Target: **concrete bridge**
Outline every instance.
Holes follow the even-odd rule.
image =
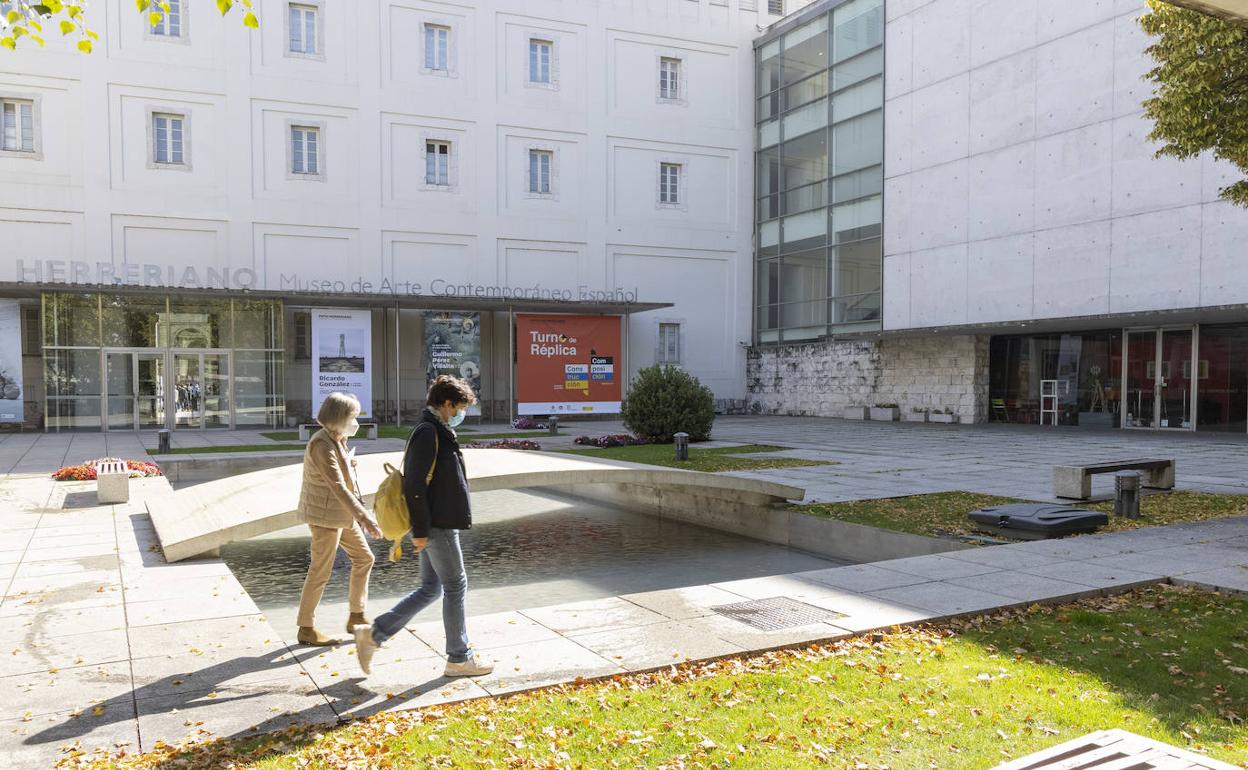
[[[803,499],[804,489],[766,481],[563,454],[497,449],[464,449],[471,492],[529,488],[551,488],[576,495],[619,503],[628,507],[776,542],[781,538],[769,535],[771,514],[776,504]],[[213,552],[220,546],[297,525],[296,513],[302,477],[302,463],[246,473],[196,485],[148,499],[147,506],[167,562],[172,562]],[[358,457],[358,475],[369,504],[384,477],[384,464],[401,465],[402,452],[367,454]]]

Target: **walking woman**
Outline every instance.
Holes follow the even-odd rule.
[[[348,634],[357,625],[368,623],[365,614],[369,576],[375,560],[365,536],[380,538],[381,533],[374,519],[362,502],[355,467],[354,450],[348,450],[347,439],[355,435],[360,426],[357,419],[362,407],[354,395],[336,392],[329,395],[322,404],[316,420],[322,428],[313,435],[305,450],[303,477],[298,510],[299,519],[308,524],[311,531],[311,558],[299,605],[297,642],[320,646],[338,644],[343,640],[322,634],[315,626],[314,615],[332,570],[337,549],[341,547],[350,559]]]
[[[369,673],[374,652],[387,640],[401,631],[419,612],[441,597],[447,659],[444,676],[478,676],[490,673],[494,666],[479,659],[469,646],[465,615],[466,577],[458,531],[471,528],[469,493],[464,465],[454,428],[462,423],[467,408],[477,400],[470,386],[456,377],[438,376],[428,392],[426,407],[409,440],[403,463],[403,490],[410,514],[412,543],[419,554],[421,586],[399,602],[394,608],[378,617],[374,624],[357,626],[354,631],[358,659],[365,674]]]

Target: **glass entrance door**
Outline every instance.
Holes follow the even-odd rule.
[[[1122,405],[1123,426],[1127,428],[1165,430],[1193,430],[1192,414],[1196,400],[1195,388],[1198,377],[1195,367],[1196,330],[1192,327],[1177,329],[1156,329],[1127,331],[1126,336],[1123,378],[1125,389]]]
[[[136,369],[136,429],[158,429],[166,427],[166,357],[164,353],[135,353],[134,357]]]
[[[232,422],[230,378],[230,353],[226,351],[172,351],[174,377],[172,399],[176,409],[175,426],[181,428],[230,428]]]
[[[115,430],[133,430],[136,426],[136,411],[137,389],[134,354],[125,352],[104,352],[105,387],[105,411],[106,429]]]

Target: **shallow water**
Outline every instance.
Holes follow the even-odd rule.
[[[837,562],[727,533],[659,519],[612,506],[530,491],[499,491],[473,495],[474,527],[460,534],[469,580],[468,613],[478,615],[639,592],[823,568]],[[307,529],[302,526],[221,548],[224,560],[280,633],[293,637],[297,605],[309,558]],[[386,557],[387,543],[373,543],[377,559],[370,583],[369,617],[377,615],[419,585],[419,571],[409,546],[401,563],[390,563]],[[340,550],[318,614],[318,622],[327,632],[340,633],[347,614],[346,601],[349,561]],[[423,613],[416,622],[439,618],[437,604]]]

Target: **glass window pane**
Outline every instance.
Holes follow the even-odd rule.
[[[879,237],[881,230],[882,213],[881,198],[877,196],[836,206],[831,210],[833,241],[839,243]]]
[[[883,53],[882,48],[875,48],[854,58],[836,63],[832,73],[832,90],[837,91],[871,77],[879,76],[883,71]]]
[[[282,349],[284,345],[282,320],[282,305],[280,300],[252,300],[234,299],[233,304],[234,347],[242,349]]]
[[[825,244],[828,218],[824,210],[821,209],[792,216],[786,216],[783,220],[783,242],[782,251],[788,252],[805,250]]]
[[[827,126],[828,122],[828,107],[826,99],[822,99],[786,115],[783,119],[783,134],[786,139],[797,137]]]
[[[828,263],[827,249],[818,248],[803,252],[785,255],[782,260],[781,268],[780,299],[782,303],[804,302],[814,300],[824,300],[829,296],[827,275]]]
[[[836,176],[870,166],[879,165],[883,156],[883,122],[882,111],[878,110],[871,113],[857,117],[833,127],[833,163],[832,174]]]
[[[883,80],[881,76],[863,82],[836,94],[833,100],[833,123],[839,123],[852,117],[883,107]]]
[[[305,53],[316,53],[316,14],[314,10],[310,8],[304,10],[304,49]]]
[[[828,155],[826,131],[817,131],[787,142],[782,145],[783,161],[781,168],[783,175],[780,189],[790,189],[828,179]]]
[[[96,346],[100,345],[99,328],[99,297],[94,294],[76,294],[55,292],[43,294],[43,312],[44,344],[52,346]]]
[[[833,60],[838,62],[852,57],[859,53],[882,44],[884,33],[884,0],[851,0],[835,9],[833,13]]]
[[[1202,326],[1199,331],[1198,396],[1196,415],[1198,429],[1234,432],[1244,434],[1248,429],[1248,326],[1222,327]]]
[[[798,213],[827,206],[826,191],[826,182],[819,182],[789,191],[784,194],[784,213]]]
[[[878,321],[881,317],[881,296],[879,292],[852,296],[840,297],[833,301],[834,323],[859,323],[871,321]]]
[[[236,351],[233,356],[234,362],[235,422],[237,427],[256,427],[260,426],[279,427],[285,423],[285,403],[283,391],[284,377],[284,364],[281,351]]]
[[[783,336],[786,341],[817,338],[827,333],[828,300],[817,300],[780,305],[780,325],[783,330]]]
[[[301,51],[301,16],[300,9],[290,5],[289,12],[289,50],[293,52],[297,52]]]
[[[783,39],[782,70],[781,85],[786,86],[829,67],[827,52],[828,38],[826,34],[828,16],[824,14],[786,34]]]
[[[818,73],[788,87],[784,93],[784,109],[789,110],[823,97],[828,94],[828,73],[825,69]]]
[[[836,247],[831,251],[835,266],[835,279],[834,292],[836,296],[856,295],[881,291],[881,251],[879,238]]]
[[[162,333],[164,329],[161,323],[166,314],[165,296],[156,297],[141,295],[102,295],[102,306],[103,346],[108,347],[156,347],[168,345]]]
[[[780,220],[771,220],[773,221],[762,223],[759,227],[759,243],[760,255],[764,255],[769,253],[774,254],[778,253],[778,249],[780,229]]]
[[[832,199],[837,202],[860,198],[870,195],[879,195],[882,191],[882,166],[875,166],[835,178],[832,183],[833,188]]]
[[[757,95],[761,96],[777,89],[780,85],[780,41],[777,39],[767,44],[758,50],[757,58],[756,79]]]
[[[756,283],[755,298],[756,304],[763,306],[775,305],[779,302],[780,272],[780,260],[765,260],[757,263],[756,268]]]
[[[232,346],[231,317],[231,304],[229,299],[214,300],[206,298],[172,296],[170,300],[170,312],[166,319],[166,331],[163,336],[171,347],[184,348],[227,348]]]

